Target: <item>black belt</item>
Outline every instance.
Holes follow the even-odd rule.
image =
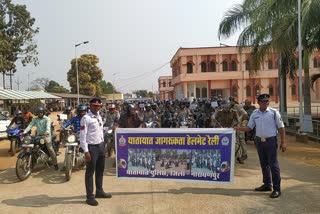
[[[88,144],[88,146],[90,146],[97,147],[102,145],[102,143],[98,144]]]
[[[266,138],[262,138],[258,136],[256,136],[256,137],[259,141],[264,142],[275,139],[277,139],[277,136],[270,137]]]

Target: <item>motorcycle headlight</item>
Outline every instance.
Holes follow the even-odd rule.
[[[33,141],[32,140],[31,136],[26,136],[25,138],[24,136],[23,143],[25,144],[29,144]]]
[[[109,131],[108,129],[108,134],[111,134],[112,133],[112,129],[110,129]]]
[[[67,140],[70,144],[71,143],[75,142],[76,138],[75,135],[71,135],[69,136],[68,136]]]
[[[40,143],[42,146],[45,142],[44,139],[40,139]]]

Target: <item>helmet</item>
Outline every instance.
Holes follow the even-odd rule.
[[[148,103],[144,106],[147,107],[151,107],[151,105],[152,104]]]
[[[21,114],[22,114],[21,110],[17,109],[19,110],[16,110],[14,114],[16,115]]]
[[[230,107],[230,103],[229,99],[224,99],[220,102],[220,106],[224,107],[228,107],[229,108]]]
[[[39,113],[40,112],[44,113],[45,110],[44,107],[40,106],[39,105],[36,109],[36,113]]]
[[[72,107],[71,106],[67,106],[65,110],[67,111],[71,111],[72,109]]]
[[[82,111],[84,111],[86,112],[87,110],[87,106],[83,104],[81,104],[77,106],[77,112],[78,116]]]
[[[235,102],[235,98],[232,96],[230,96],[229,99],[229,101],[231,101]]]
[[[127,107],[127,111],[129,111],[133,109],[135,109],[135,105],[131,104],[130,103]]]
[[[108,105],[108,108],[111,109],[115,109],[116,107],[116,105],[115,104],[112,104]]]

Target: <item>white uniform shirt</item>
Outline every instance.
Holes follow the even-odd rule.
[[[99,111],[97,116],[95,116],[92,112],[88,112],[85,116],[83,116],[80,122],[80,142],[81,148],[85,151],[83,152],[88,152],[88,144],[100,144],[105,141],[104,140],[103,129],[103,124],[102,119],[99,113]]]
[[[263,138],[267,138],[277,136],[278,130],[279,128],[283,128],[284,126],[280,113],[275,109],[269,107],[263,112],[262,112],[258,109],[254,110],[250,117],[250,119],[248,123],[248,127],[252,129],[256,126],[256,136]]]

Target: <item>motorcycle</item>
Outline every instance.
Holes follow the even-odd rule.
[[[65,143],[66,150],[65,163],[66,164],[65,166],[66,170],[65,171],[66,179],[68,182],[71,178],[73,168],[78,167],[76,168],[81,168],[85,166],[86,162],[85,161],[85,157],[83,151],[79,145],[79,131],[78,133],[72,134],[69,135],[67,139],[67,143]]]
[[[144,123],[144,128],[155,128],[153,119],[151,118],[147,118],[147,119]]]
[[[107,150],[108,157],[110,157],[112,153],[112,150],[116,151],[115,150],[115,143],[114,134],[114,130],[115,129],[111,128],[115,126],[115,124],[109,124],[105,127],[104,132],[104,140],[106,147],[107,145],[106,152]]]
[[[48,150],[45,144],[44,140],[45,136],[33,136],[27,135],[23,138],[22,143],[21,147],[24,149],[19,153],[18,157],[16,164],[16,174],[19,180],[23,181],[27,179],[31,174],[32,170],[36,165],[40,164],[44,164],[48,166],[50,168],[53,164]],[[59,142],[53,141],[52,145],[55,151],[58,151],[57,147],[59,147]]]
[[[187,118],[183,116],[181,117],[178,118],[179,123],[178,121],[179,128],[189,128],[191,125],[190,118]]]
[[[8,139],[10,140],[11,148],[11,155],[14,156],[16,152],[17,148],[21,148],[21,133],[23,132],[21,128],[17,126],[17,127],[12,128],[7,130]]]
[[[172,114],[170,113],[168,113],[168,114],[164,116],[163,121],[164,119],[163,126],[165,128],[176,128],[176,123],[174,119],[173,118]]]

